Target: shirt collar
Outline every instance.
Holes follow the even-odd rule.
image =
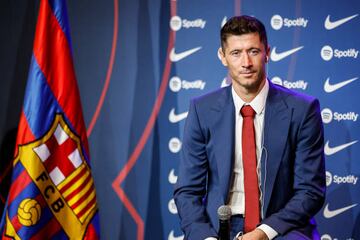
[[[249,103],[244,102],[236,93],[232,85],[232,95],[235,107],[237,113],[239,113],[243,105],[249,105],[255,110],[256,114],[260,114],[264,112],[267,96],[268,96],[269,88],[269,84],[267,78],[263,87],[256,97]]]

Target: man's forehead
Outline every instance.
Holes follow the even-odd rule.
[[[264,47],[264,44],[261,42],[260,37],[258,33],[248,33],[250,34],[234,35],[229,35],[226,40],[225,43],[225,48],[240,48],[238,47],[245,48],[250,48],[254,47],[259,48]]]

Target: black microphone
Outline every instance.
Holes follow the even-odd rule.
[[[231,213],[231,209],[229,206],[223,205],[219,207],[217,213],[218,213],[219,223],[219,231],[218,236],[219,234],[219,240],[230,240],[230,223]]]

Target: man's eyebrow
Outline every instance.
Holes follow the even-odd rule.
[[[257,47],[251,47],[247,49],[245,49],[235,48],[228,51],[231,53],[237,51],[241,52],[242,51],[246,51],[257,50],[261,51],[261,48]]]

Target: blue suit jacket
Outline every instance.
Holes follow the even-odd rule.
[[[323,127],[319,107],[319,103],[316,99],[296,93],[270,82],[270,86],[266,105],[264,125],[264,140],[261,157],[261,190],[263,194],[262,205],[262,223],[269,225],[281,235],[298,233],[311,239],[315,238],[316,233],[315,223],[312,218],[322,207],[325,195],[325,181],[323,147]],[[218,226],[217,210],[219,206],[227,203],[232,176],[234,157],[235,110],[230,86],[195,99],[191,101],[189,112],[185,125],[178,179],[175,189],[174,196],[181,222],[181,226],[185,234],[185,239],[202,240],[210,236],[217,236]]]

